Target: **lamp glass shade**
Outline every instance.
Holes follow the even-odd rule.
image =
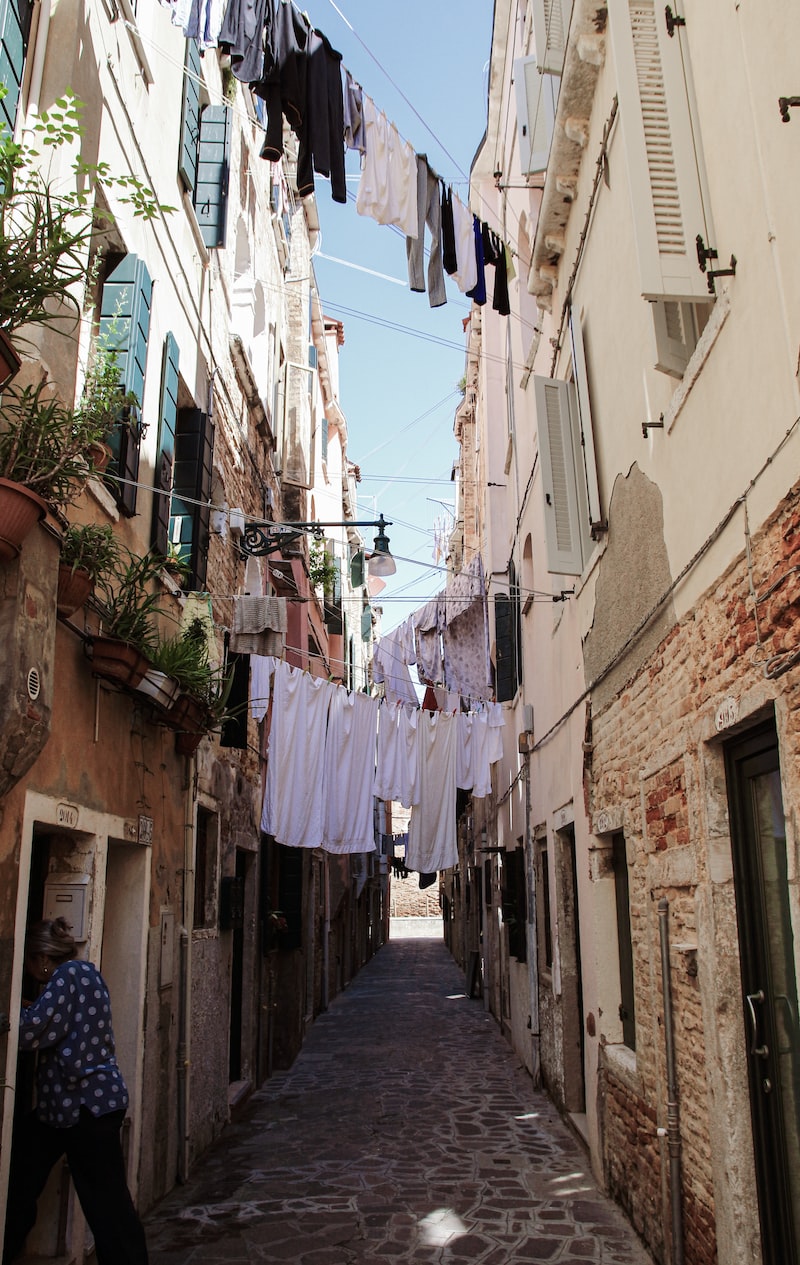
[[[368,569],[370,576],[389,576],[396,573],[396,564],[394,559],[388,550],[378,550],[369,556],[368,563]]]

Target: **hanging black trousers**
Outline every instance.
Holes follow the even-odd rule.
[[[32,1113],[23,1119],[15,1133],[12,1151],[3,1259],[3,1265],[8,1265],[19,1255],[36,1220],[37,1201],[56,1162],[66,1154],[74,1185],[85,1216],[94,1236],[98,1265],[147,1265],[148,1259],[144,1231],[128,1190],[120,1133],[125,1111],[116,1111],[96,1117],[82,1107],[79,1122],[69,1128],[55,1128],[40,1121]]]

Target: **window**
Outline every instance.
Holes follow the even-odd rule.
[[[4,84],[7,92],[0,102],[0,135],[13,136],[21,93],[33,8],[32,0],[0,0],[0,83]]]
[[[228,652],[225,671],[233,674],[227,706],[232,714],[227,716],[222,726],[219,746],[243,750],[247,748],[248,708],[249,697],[250,655]]]
[[[535,57],[524,57],[516,60],[514,64],[514,79],[517,105],[520,170],[523,175],[540,172],[546,170],[554,129],[559,82],[558,77],[547,73],[541,73]]]
[[[165,340],[162,363],[162,370],[157,458],[154,480],[155,487],[153,505],[151,543],[153,548],[166,557],[168,549],[171,508],[171,498],[178,405],[179,367],[179,351],[177,343],[172,333],[168,333]]]
[[[193,205],[204,243],[209,248],[224,246],[226,233],[226,215],[230,157],[230,112],[225,105],[204,104],[199,52],[195,41],[190,39],[186,42],[180,147],[178,173],[187,191],[192,194]]]
[[[209,416],[197,408],[184,408],[177,411],[172,505],[169,531],[171,542],[190,571],[189,587],[196,590],[205,588],[209,543],[213,462],[214,428]]]
[[[215,906],[218,829],[218,820],[217,815],[198,805],[197,816],[195,851],[194,910],[193,921],[195,928],[208,928],[214,926],[216,921]]]
[[[513,699],[520,683],[519,591],[515,576],[512,581],[513,563],[510,567],[510,594],[498,593],[494,599],[495,623],[495,687],[497,702],[505,702]]]
[[[524,848],[520,845],[512,852],[504,853],[502,858],[503,864],[502,912],[504,925],[507,929],[509,954],[521,962],[527,961],[527,941],[526,937],[527,911],[526,877],[524,855]]]
[[[109,485],[122,514],[133,516],[136,510],[140,446],[142,434],[141,407],[143,402],[152,295],[152,282],[144,261],[133,254],[127,254],[113,269],[102,288],[99,329],[100,338],[106,341],[108,346],[118,352],[122,392],[134,394],[139,408],[132,408],[125,419],[126,424],[116,427],[110,439],[112,458],[108,468]]]
[[[625,839],[623,833],[616,833],[612,840],[612,861],[615,883],[621,1001],[619,1011],[622,1023],[624,1044],[634,1050],[636,1046],[636,1036],[633,967],[628,870]]]
[[[589,383],[583,333],[577,313],[571,310],[570,323],[573,381],[568,381],[538,377],[534,378],[543,491],[545,502],[545,523],[549,571],[556,574],[581,574],[594,549],[597,536],[607,529],[601,511],[589,394]]]
[[[711,310],[710,302],[689,303],[666,300],[651,303],[656,345],[655,368],[677,378],[682,377],[708,320]]]
[[[542,71],[560,74],[563,66],[572,8],[572,0],[534,0],[532,9],[534,34],[536,52]]]
[[[278,861],[278,907],[286,919],[287,930],[281,937],[280,949],[287,951],[302,948],[303,882],[303,850],[282,845],[277,845]]]

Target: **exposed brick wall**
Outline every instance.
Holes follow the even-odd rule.
[[[424,891],[419,890],[417,873],[412,873],[405,879],[392,876],[390,880],[390,913],[392,917],[441,917],[438,885],[433,885]]]
[[[637,1029],[636,1090],[601,1063],[600,1104],[603,1159],[608,1185],[659,1260],[667,1257],[669,1156],[655,1129],[666,1124],[667,1078],[664,1040],[658,902],[664,896],[669,906],[670,975],[682,1150],[682,1197],[686,1260],[695,1265],[712,1265],[717,1259],[712,1152],[713,1075],[719,1080],[726,1070],[714,1064],[716,1025],[742,1025],[736,1007],[715,1011],[715,984],[707,979],[704,999],[697,970],[698,959],[709,963],[712,977],[718,960],[737,962],[736,926],[730,918],[724,943],[699,943],[698,912],[710,888],[708,830],[709,812],[725,823],[724,781],[710,789],[703,780],[710,719],[725,697],[775,701],[786,815],[793,813],[800,790],[800,670],[789,659],[800,643],[800,548],[800,494],[796,487],[767,525],[752,537],[750,568],[744,553],[668,634],[640,672],[592,719],[593,756],[586,784],[590,813],[622,809],[625,833],[634,860],[629,870]],[[745,1097],[736,1126],[747,1146],[750,1107]]]

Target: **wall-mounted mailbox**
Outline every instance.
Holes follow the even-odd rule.
[[[43,917],[47,919],[62,917],[71,925],[73,938],[80,943],[88,940],[88,917],[90,878],[88,874],[69,873],[71,874],[49,874],[45,880],[44,889]]]

